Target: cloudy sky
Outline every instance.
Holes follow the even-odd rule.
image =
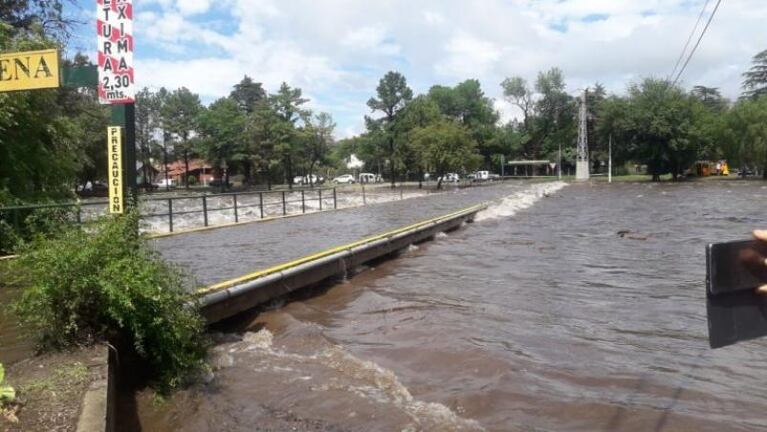
[[[499,85],[505,76],[520,75],[533,82],[538,71],[557,66],[564,71],[570,92],[601,81],[611,92],[623,93],[628,83],[645,76],[666,77],[671,71],[706,0],[377,0],[134,0],[136,53],[135,58],[137,86],[177,88],[184,85],[200,95],[205,103],[228,94],[234,84],[247,74],[273,92],[283,80],[302,89],[311,100],[311,109],[330,112],[338,124],[337,137],[349,136],[362,131],[367,99],[373,95],[379,78],[389,70],[401,71],[417,94],[436,84],[451,85],[469,78],[479,79],[487,95],[496,100],[496,106],[506,119],[516,114],[503,100]],[[767,47],[767,0],[723,0],[710,28],[683,77],[683,84],[719,87],[728,98],[739,94],[740,74],[749,66],[751,57]],[[96,53],[95,23],[80,27],[70,49]],[[72,11],[84,20],[95,20],[95,1],[78,0],[80,8]],[[708,1],[709,12],[717,0]]]

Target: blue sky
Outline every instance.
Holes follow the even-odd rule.
[[[184,85],[199,94],[206,103],[228,94],[232,86],[247,74],[273,92],[283,80],[303,90],[313,110],[330,112],[338,124],[336,135],[343,138],[363,131],[363,116],[369,113],[365,103],[374,93],[378,79],[391,69],[402,72],[415,92],[425,92],[433,84],[451,85],[469,78],[479,79],[505,120],[518,114],[502,97],[499,84],[505,76],[520,75],[533,82],[538,71],[557,66],[563,70],[571,93],[598,81],[614,92],[623,92],[627,84],[646,76],[664,77],[670,73],[705,0],[381,0],[377,2],[347,0],[134,0],[134,21],[136,81],[138,86],[177,88]],[[760,0],[724,1],[701,47],[685,73],[683,84],[719,87],[729,98],[738,96],[741,74],[748,66],[753,55],[767,47],[767,2]],[[68,12],[88,23],[78,29],[69,49],[96,55],[95,0],[79,0],[78,7],[70,7]]]

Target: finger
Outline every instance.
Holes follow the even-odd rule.
[[[756,293],[762,295],[767,295],[767,285],[762,285],[756,289]]]
[[[756,239],[764,241],[767,241],[767,230],[754,230],[753,233],[753,235]]]

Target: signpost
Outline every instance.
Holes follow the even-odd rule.
[[[134,42],[132,33],[133,13],[132,0],[97,0],[98,67],[87,66],[60,68],[58,51],[54,49],[0,54],[0,92],[56,88],[63,84],[70,87],[97,87],[99,103],[112,105],[112,124],[108,129],[108,144],[110,213],[123,214],[126,205],[125,196],[135,200],[137,192],[135,146],[135,92],[133,58]]]
[[[123,196],[128,195],[132,200],[136,199],[137,190],[136,179],[135,130],[135,90],[133,58],[134,45],[133,32],[133,0],[97,0],[98,73],[97,89],[100,103],[112,105],[112,125],[109,129],[110,135],[114,125],[121,128],[121,141],[123,147],[121,165]],[[112,188],[110,179],[110,202]],[[110,158],[110,176],[112,167]]]
[[[57,49],[0,54],[0,92],[52,88],[58,88],[60,84],[59,57]]]

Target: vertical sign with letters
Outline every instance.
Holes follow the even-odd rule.
[[[109,126],[107,131],[108,139],[108,175],[109,197],[109,212],[113,214],[124,214],[124,202],[122,160],[122,127]]]
[[[99,77],[98,92],[100,104],[125,104],[134,103],[135,92],[133,58],[134,47],[133,32],[133,13],[132,0],[97,0],[98,16],[97,22],[98,42],[98,67]]]

